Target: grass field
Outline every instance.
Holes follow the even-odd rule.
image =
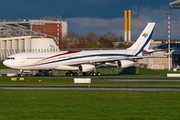
[[[6,90],[0,89],[0,107],[1,105],[0,114],[0,119],[3,120],[68,120],[108,120],[145,120],[175,120],[180,118],[179,110],[180,106],[179,102],[180,100],[180,92],[176,91],[113,91],[95,90],[89,91],[67,90]],[[23,82],[17,79],[17,81],[11,81],[11,77],[0,77],[0,86],[82,86],[89,87],[87,86],[110,87],[180,87],[180,82],[111,82],[107,80],[98,80],[96,77],[91,84],[73,84],[73,78],[57,78],[59,77],[51,78],[41,77],[37,78],[31,77],[25,77]],[[38,81],[41,80],[41,82]]]
[[[180,100],[180,92],[165,91],[159,92],[149,92],[127,91],[75,91],[56,91],[28,90],[0,90],[0,107],[1,105],[0,114],[0,119],[3,120],[63,120],[61,119],[68,120],[100,120],[98,119],[105,120],[165,120],[176,120],[180,118],[179,110],[180,106],[179,102]]]
[[[89,91],[67,90],[6,90],[0,89],[0,120],[176,120],[180,118],[179,110],[180,106],[180,91],[113,91],[95,90]],[[166,78],[167,71],[157,71],[145,70],[140,68],[137,75],[104,76],[98,77],[92,77],[92,83],[88,84],[73,84],[73,78],[51,77],[24,77],[24,80],[22,82],[18,77],[14,77],[18,80],[14,81],[11,80],[12,77],[0,77],[0,86],[82,86],[87,87],[91,86],[98,87],[180,87],[180,81],[174,82],[112,82],[108,81],[108,78],[140,78],[157,78],[161,79]],[[179,80],[179,78],[175,78],[173,79]]]

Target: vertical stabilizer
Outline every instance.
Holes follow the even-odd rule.
[[[150,24],[149,22],[143,31],[140,35],[139,37],[133,45],[129,48],[127,48],[133,50],[133,53],[131,54],[135,55],[139,55],[144,49],[145,48],[149,48],[151,37],[152,39],[152,36],[155,24],[154,22],[150,22]]]

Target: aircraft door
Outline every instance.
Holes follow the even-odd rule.
[[[24,55],[22,55],[21,58],[21,63],[26,63],[26,60]]]

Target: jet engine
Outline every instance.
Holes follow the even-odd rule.
[[[83,72],[87,72],[95,69],[96,68],[95,65],[89,64],[82,64],[78,66],[79,71]]]
[[[134,66],[134,62],[130,60],[119,60],[117,63],[119,67],[124,68]]]

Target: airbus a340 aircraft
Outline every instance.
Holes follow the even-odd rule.
[[[78,70],[82,72],[84,76],[85,75],[89,72],[88,76],[89,75],[96,75],[100,76],[101,72],[95,72],[95,69],[104,66],[115,66],[124,68],[127,67],[134,66],[134,61],[132,60],[143,58],[148,56],[143,56],[143,52],[148,50],[150,42],[153,32],[155,24],[156,23],[152,22],[147,24],[147,25],[137,40],[131,47],[124,50],[93,50],[71,51],[67,51],[45,52],[27,52],[14,54],[9,56],[8,58],[2,63],[8,67],[15,69],[22,70],[50,70],[54,69],[61,70],[66,70],[70,71],[65,74],[68,76],[76,76],[78,72],[73,72],[77,70]]]

